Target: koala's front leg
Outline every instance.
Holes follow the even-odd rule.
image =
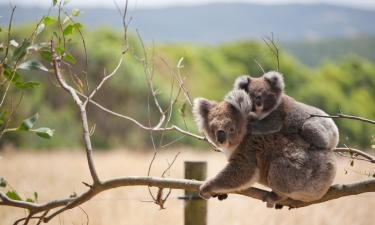
[[[216,176],[212,178],[207,180],[201,185],[199,193],[202,198],[207,199],[213,196],[227,193],[236,191],[240,191],[248,188],[259,179],[259,172],[256,163],[255,153],[251,153],[247,152],[247,154],[253,154],[255,155],[238,154],[231,157],[225,168],[220,171]]]

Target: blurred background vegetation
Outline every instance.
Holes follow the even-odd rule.
[[[287,94],[302,102],[321,108],[330,114],[343,113],[375,119],[375,69],[373,48],[364,46],[374,46],[374,38],[370,37],[355,41],[351,40],[364,54],[344,54],[339,50],[348,46],[349,40],[332,39],[313,47],[301,42],[281,44],[280,70],[285,76]],[[173,74],[179,72],[186,78],[185,84],[193,98],[201,96],[219,101],[232,87],[234,79],[239,75],[246,74],[253,76],[259,76],[263,73],[256,61],[267,71],[277,69],[276,59],[262,39],[227,42],[214,45],[179,43],[146,43],[146,50],[153,68],[155,84],[158,89],[159,97],[163,107],[168,106]],[[80,147],[81,137],[81,128],[77,111],[69,95],[59,88],[50,73],[37,71],[19,71],[24,80],[36,80],[42,83],[39,87],[26,92],[13,123],[18,124],[26,117],[38,112],[40,117],[37,123],[55,129],[54,138],[47,140],[25,133],[6,133],[0,140],[0,149],[6,145],[13,145],[21,149],[27,148],[40,149],[74,149]],[[125,60],[118,73],[96,95],[95,100],[111,110],[132,116],[145,124],[149,123],[149,114],[153,125],[157,123],[158,115],[152,101],[148,104],[149,95],[145,73],[141,60],[144,54],[140,41],[135,32],[129,32],[130,51],[125,55]],[[96,127],[92,138],[95,149],[108,149],[124,146],[133,149],[147,149],[151,148],[150,133],[139,128],[128,121],[114,117],[94,107],[88,109],[91,125]],[[88,64],[87,75],[92,88],[105,73],[109,73],[116,66],[121,54],[121,47],[123,43],[123,35],[117,28],[83,29],[88,53]],[[374,126],[350,120],[336,120],[340,131],[340,143],[369,149],[371,138],[375,133]],[[69,71],[70,74],[80,74],[86,70],[84,50],[78,34],[74,34],[69,49],[76,61]],[[183,98],[179,98],[173,120],[178,125],[197,133],[195,124],[191,117],[191,109]],[[179,139],[174,145],[204,146],[200,142],[189,137],[183,137],[178,133],[169,132],[164,134],[164,144]],[[35,25],[29,23],[15,26],[11,38],[21,43],[25,36],[32,32]],[[39,37],[40,41],[48,41],[52,34],[48,29]],[[0,40],[6,40],[6,32],[2,29]],[[177,70],[177,64],[182,58],[183,69]],[[155,134],[158,140],[162,134]],[[326,55],[323,51],[330,51]]]

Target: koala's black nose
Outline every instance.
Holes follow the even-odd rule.
[[[255,105],[259,107],[262,105],[262,100],[261,96],[256,96],[255,99]]]
[[[219,130],[218,132],[217,130],[217,140],[219,143],[223,143],[226,139],[226,135],[224,131],[223,130]]]

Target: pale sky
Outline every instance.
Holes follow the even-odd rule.
[[[368,8],[375,9],[375,0],[129,0],[130,7],[133,9],[135,8],[154,7],[160,7],[180,5],[193,5],[210,3],[219,2],[247,2],[251,3],[272,4],[299,3],[327,3],[343,5],[356,7],[363,8]],[[114,1],[116,1],[120,5],[124,4],[124,0],[71,0],[69,4],[72,7],[114,7]],[[0,3],[4,3],[6,4],[10,3],[21,6],[49,6],[53,0],[0,0]]]

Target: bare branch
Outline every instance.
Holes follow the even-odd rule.
[[[34,214],[40,212],[63,206],[64,207],[56,211],[45,218],[43,222],[47,222],[57,215],[67,210],[82,204],[101,192],[115,188],[130,186],[146,186],[163,188],[180,189],[191,191],[197,191],[203,182],[201,181],[182,179],[163,178],[157,177],[146,177],[131,176],[127,177],[122,177],[103,181],[100,185],[88,190],[77,197],[59,200],[44,204],[32,203],[17,201],[10,199],[0,192],[0,205],[4,205],[28,209]],[[333,185],[321,199],[311,202],[303,202],[289,199],[280,203],[281,205],[288,206],[292,208],[298,208],[307,206],[343,197],[345,196],[356,195],[363,193],[375,191],[375,179],[349,184],[341,184]],[[263,200],[264,196],[269,192],[258,188],[251,188],[247,190],[234,193],[261,200]]]
[[[72,97],[77,106],[79,107],[82,125],[83,131],[84,142],[86,150],[86,154],[89,168],[95,187],[96,184],[100,184],[100,180],[96,171],[92,154],[92,148],[88,123],[86,111],[86,106],[81,100],[77,94],[76,90],[72,87],[66,83],[60,70],[59,64],[61,60],[57,55],[54,49],[53,41],[51,39],[51,48],[52,62],[54,70],[55,75],[58,82],[64,90],[68,92]]]
[[[157,127],[158,126],[153,127],[147,126],[129,116],[124,115],[113,111],[103,106],[97,102],[91,99],[88,101],[100,109],[110,114],[120,118],[128,120],[136,125],[142,129],[146,130],[159,131],[173,131],[171,130],[177,131],[188,136],[190,136],[199,140],[205,141],[207,140],[205,137],[186,131],[179,127],[174,125],[165,128]],[[77,92],[77,94],[83,97],[87,97],[81,93]]]
[[[340,153],[349,153],[351,158],[356,159],[357,156],[361,156],[362,157],[367,161],[372,162],[370,163],[375,163],[375,157],[369,154],[357,149],[351,148],[345,147],[347,148],[335,148],[334,151]]]
[[[95,94],[96,94],[106,81],[116,74],[118,70],[122,64],[123,60],[123,57],[121,57],[119,61],[119,62],[115,68],[112,72],[112,73],[109,74],[104,76],[102,80],[101,81],[91,93],[87,99],[86,97],[86,100],[84,104],[88,104],[86,103],[90,100],[89,99],[93,98]]]

